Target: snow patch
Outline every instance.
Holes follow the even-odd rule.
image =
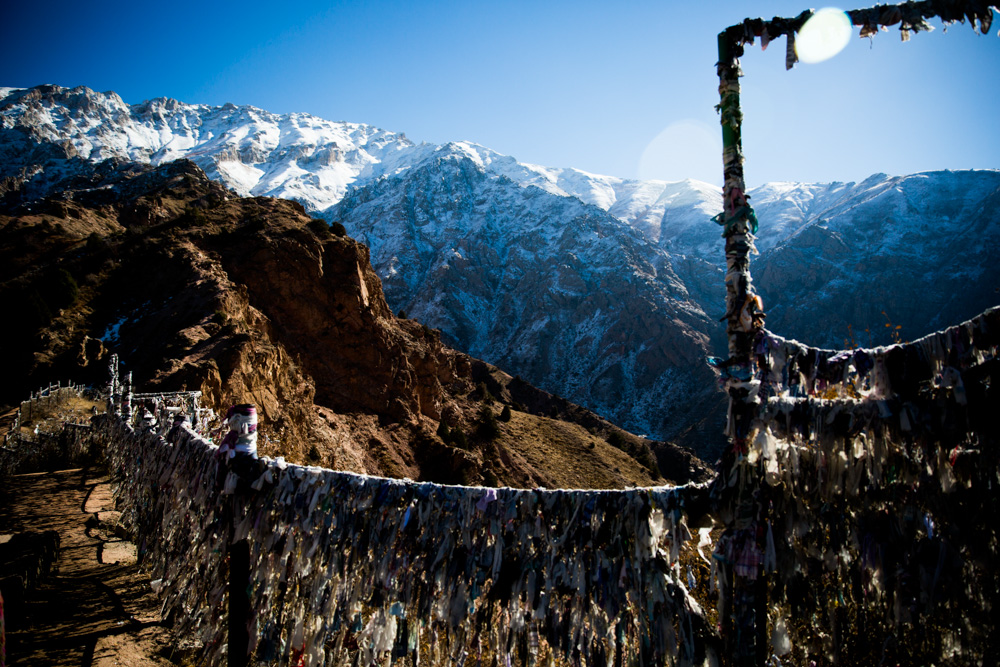
[[[101,336],[99,337],[102,342],[106,344],[116,344],[119,340],[119,334],[121,326],[129,320],[129,316],[125,315],[109,325]]]

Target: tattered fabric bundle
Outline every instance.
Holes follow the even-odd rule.
[[[117,493],[164,600],[164,610],[179,632],[202,640],[205,664],[220,664],[225,641],[226,551],[233,540],[247,539],[251,550],[250,650],[260,663],[301,665],[370,664],[401,660],[409,664],[535,665],[540,660],[589,665],[699,664],[714,651],[713,630],[705,625],[700,607],[687,590],[677,560],[680,544],[690,537],[685,520],[686,506],[707,503],[706,485],[607,491],[549,491],[447,486],[358,475],[269,461],[246,494],[232,473],[218,489],[216,447],[186,429],[177,429],[172,444],[153,433],[137,433],[117,418],[100,421],[117,481]]]
[[[968,664],[971,657],[989,655],[999,647],[994,611],[1000,606],[1000,576],[994,564],[1000,545],[996,517],[1000,511],[1000,426],[997,409],[1000,404],[1000,308],[994,308],[967,322],[909,343],[871,349],[836,351],[811,348],[762,330],[756,335],[754,378],[733,388],[746,392],[746,402],[732,404],[729,427],[734,442],[713,489],[717,511],[729,528],[715,549],[720,591],[724,591],[719,610],[736,664],[759,664],[761,650],[779,657],[792,652],[796,663],[839,664]],[[757,641],[741,641],[739,636],[756,635]]]
[[[219,664],[225,645],[227,551],[231,542],[247,539],[251,553],[250,650],[260,663],[316,665],[402,661],[406,664],[532,664],[557,661],[591,665],[698,664],[718,653],[718,636],[686,589],[676,552],[689,536],[685,514],[702,516],[710,494],[715,517],[727,526],[713,553],[713,578],[718,595],[723,657],[732,664],[759,664],[769,657],[804,664],[876,664],[884,659],[906,664],[960,664],[993,651],[997,640],[991,614],[1000,603],[1000,575],[991,564],[1000,546],[995,521],[1000,471],[997,422],[1000,312],[998,307],[960,325],[904,345],[845,351],[819,350],[758,330],[748,373],[730,374],[728,387],[747,399],[732,404],[728,429],[734,440],[712,485],[613,491],[551,491],[439,486],[265,462],[252,484],[222,469],[216,448],[181,424],[172,428],[170,443],[154,432],[138,433],[116,416],[98,419],[96,433],[106,441],[121,501],[178,632],[201,640],[205,664]]]

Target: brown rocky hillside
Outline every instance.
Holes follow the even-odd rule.
[[[0,387],[0,403],[12,404],[42,383],[61,378],[100,384],[106,381],[108,356],[116,351],[142,391],[201,389],[209,406],[222,410],[236,402],[255,402],[262,412],[262,453],[341,469],[444,482],[559,487],[617,487],[658,482],[657,463],[665,478],[679,482],[705,475],[705,466],[688,452],[663,443],[650,443],[623,432],[589,412],[441,344],[439,332],[391,313],[370,262],[367,247],[311,219],[297,203],[269,198],[240,198],[208,178],[191,162],[176,162],[155,169],[105,164],[58,196],[0,214],[0,302],[11,324],[2,331],[9,373]]]

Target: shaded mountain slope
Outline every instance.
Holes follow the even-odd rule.
[[[491,175],[471,158],[442,151],[436,160],[354,190],[329,212],[372,248],[372,260],[394,305],[442,330],[452,345],[518,374],[541,387],[563,395],[643,434],[674,432],[716,393],[712,374],[702,360],[711,349],[709,333],[714,327],[675,273],[666,254],[601,209],[570,197],[556,197],[535,187],[516,187],[504,176]]]
[[[887,344],[897,335],[909,341],[967,319],[1000,302],[1000,267],[995,260],[1000,250],[1000,173],[994,171],[936,172],[899,177],[875,176],[860,184],[849,184],[814,199],[801,215],[783,221],[790,230],[787,237],[763,250],[754,275],[769,312],[768,327],[775,331],[826,347],[850,346],[852,336],[856,345]],[[767,214],[768,204],[760,207]]]

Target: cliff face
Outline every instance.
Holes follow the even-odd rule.
[[[324,404],[338,410],[380,412],[399,422],[412,422],[423,416],[439,420],[445,388],[456,383],[453,355],[448,355],[431,333],[398,324],[385,301],[380,283],[370,267],[367,248],[341,236],[322,241],[309,232],[282,235],[242,234],[227,240],[219,250],[226,272],[245,287],[250,301],[268,314],[275,336],[286,343],[290,352],[317,376],[317,395]]]
[[[96,170],[78,180],[79,187],[0,218],[0,298],[6,311],[24,314],[3,334],[14,372],[0,400],[11,403],[37,384],[63,376],[103,383],[108,353],[117,352],[142,391],[201,389],[206,403],[219,411],[236,402],[255,402],[262,412],[262,453],[343,469],[448,482],[559,486],[616,486],[651,483],[647,445],[630,436],[613,448],[606,439],[615,428],[594,415],[442,345],[439,332],[391,313],[364,245],[331,233],[324,222],[310,219],[298,203],[268,198],[240,198],[209,179],[191,162],[176,162],[153,169]],[[657,446],[667,477],[681,481],[704,471],[687,452]],[[507,405],[512,419],[485,430],[486,411],[497,417]],[[462,440],[438,436],[441,422]]]

